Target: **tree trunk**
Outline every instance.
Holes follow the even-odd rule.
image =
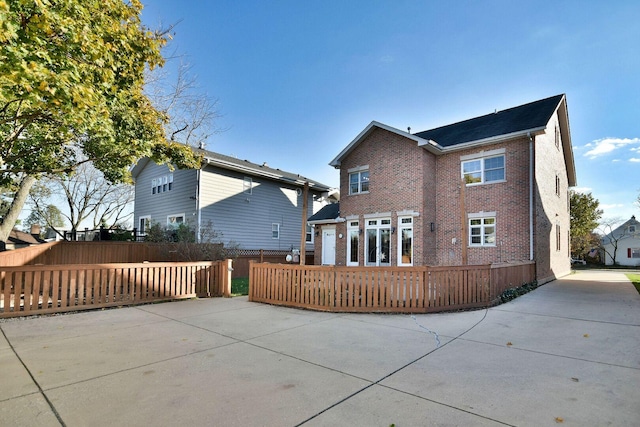
[[[29,194],[31,188],[36,181],[36,178],[32,176],[25,176],[20,183],[19,188],[14,197],[9,210],[7,214],[0,225],[0,241],[5,242],[8,240],[10,234],[16,223]]]

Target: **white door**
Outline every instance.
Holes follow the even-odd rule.
[[[335,265],[336,234],[335,229],[323,229],[322,234],[322,265]]]

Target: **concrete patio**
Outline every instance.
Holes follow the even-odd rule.
[[[332,314],[276,307],[248,302],[246,298],[193,300],[65,315],[0,321],[0,426],[136,426],[213,425],[236,426],[409,426],[456,425],[565,426],[640,425],[640,407],[637,393],[640,382],[640,296],[622,272],[582,271],[546,285],[509,303],[486,310],[426,315]]]

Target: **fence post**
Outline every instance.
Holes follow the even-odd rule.
[[[249,276],[248,297],[248,301],[253,301],[253,294],[254,276],[254,272],[253,265],[255,262],[255,260],[249,260]]]
[[[221,266],[220,264],[221,270],[221,290],[224,297],[231,297],[231,293],[232,273],[233,270],[232,265],[232,259],[228,259],[221,261]]]

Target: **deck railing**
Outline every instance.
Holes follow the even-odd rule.
[[[0,266],[0,318],[71,311],[145,303],[173,299],[230,295],[231,260],[210,262],[150,263],[80,264],[48,265],[29,265],[9,267]]]
[[[250,268],[250,278],[249,301],[335,312],[397,312],[420,313],[475,308],[493,305],[504,290],[535,281],[535,262],[526,262],[514,264],[434,267],[356,267],[310,266],[258,263],[252,262]]]

